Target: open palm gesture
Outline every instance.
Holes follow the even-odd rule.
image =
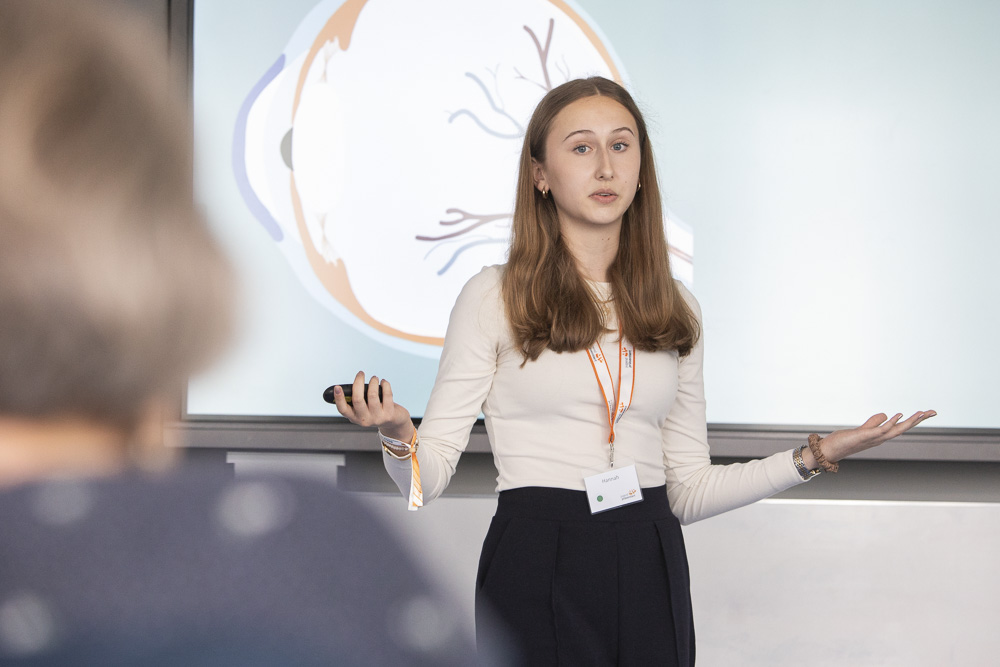
[[[859,427],[835,431],[822,439],[821,445],[823,453],[829,462],[835,462],[857,453],[877,446],[904,433],[927,419],[936,415],[934,410],[917,412],[907,419],[902,421],[902,413],[898,413],[890,419],[883,413],[875,414]]]

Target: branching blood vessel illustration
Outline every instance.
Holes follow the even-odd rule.
[[[465,75],[477,83],[493,112],[505,118],[516,128],[516,132],[505,134],[491,128],[473,112],[467,109],[461,109],[449,115],[449,124],[460,116],[468,116],[486,133],[500,139],[512,139],[520,141],[524,135],[524,127],[505,110],[499,91],[495,91],[496,99],[477,76],[469,71]],[[441,241],[454,238],[468,233],[486,224],[511,219],[512,213],[504,213],[488,215],[472,215],[460,209],[448,208],[447,213],[459,213],[464,217],[454,221],[439,220],[440,225],[452,225],[467,220],[474,220],[472,224],[458,231],[438,236],[418,235],[414,237],[419,241]],[[544,48],[533,31],[528,25],[522,26],[536,46],[545,84],[533,82],[541,88],[543,94],[551,90],[552,85],[548,70],[548,55],[555,23],[554,19],[550,19]],[[458,247],[437,274],[444,274],[454,263],[456,258],[464,251],[485,243],[506,243],[506,239],[495,236],[481,236]],[[515,68],[518,80],[530,81]],[[497,67],[491,70],[496,85]],[[568,67],[564,73],[564,80],[569,80]],[[510,229],[509,224],[503,228]],[[424,256],[429,257],[431,252]]]

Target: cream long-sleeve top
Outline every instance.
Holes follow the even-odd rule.
[[[439,496],[450,481],[479,413],[483,413],[498,475],[497,491],[532,486],[585,490],[583,477],[609,468],[609,427],[606,406],[586,350],[566,354],[546,350],[535,360],[522,364],[522,355],[514,345],[500,295],[501,266],[488,266],[470,280],[461,291],[451,314],[436,380],[420,427],[418,457],[425,503]],[[615,460],[634,460],[641,485],[645,488],[665,485],[672,512],[685,524],[757,501],[803,482],[794,465],[791,450],[746,463],[714,466],[710,461],[705,408],[702,337],[689,354],[681,358],[676,351],[635,352],[633,403],[616,427]],[[409,493],[411,461],[400,461],[384,454],[385,466],[405,497]],[[601,341],[614,377],[618,377],[618,334],[609,332]],[[600,299],[607,303],[610,329],[616,328],[608,283],[590,283]],[[684,297],[701,321],[700,307],[688,290],[681,286]]]

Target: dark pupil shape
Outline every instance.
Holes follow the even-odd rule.
[[[285,134],[280,143],[280,152],[283,162],[290,170],[294,171],[292,156],[292,137],[294,129],[292,128]]]

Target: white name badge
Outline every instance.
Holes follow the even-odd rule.
[[[642,494],[637,475],[636,468],[634,464],[618,467],[584,477],[585,486],[592,514],[599,513],[644,500]]]

